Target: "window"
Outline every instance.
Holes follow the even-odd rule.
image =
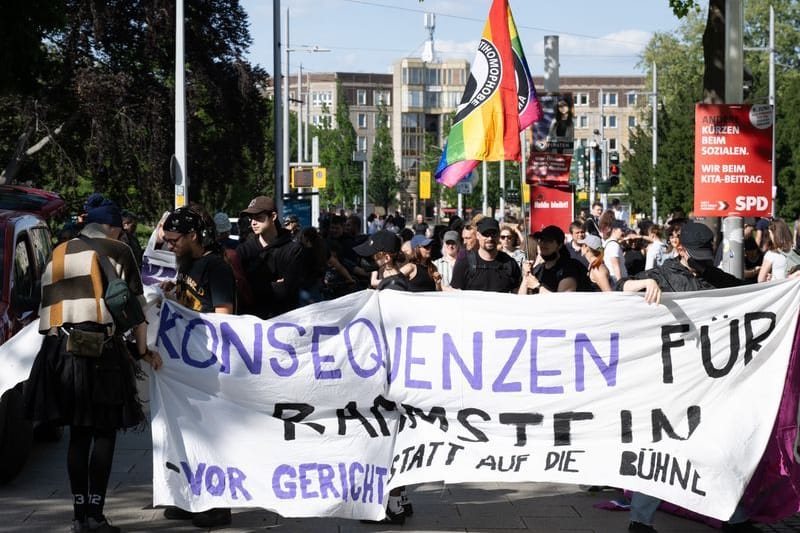
[[[332,116],[329,114],[322,114],[318,115],[313,115],[311,119],[312,124],[318,127],[326,129],[330,128],[332,124]]]
[[[579,115],[578,120],[578,127],[581,128],[588,128],[588,116],[586,115]]]
[[[604,92],[602,101],[604,106],[618,106],[617,97],[617,93],[613,92],[608,93]]]
[[[321,91],[317,92],[312,92],[312,105],[317,106],[328,105],[332,104],[333,96],[331,91]]]
[[[24,234],[19,236],[19,240],[16,245],[14,255],[14,273],[12,291],[13,297],[28,301],[33,301],[34,293],[34,274],[31,263],[25,236]]]
[[[603,115],[603,127],[606,128],[617,128],[617,116],[615,115]]]
[[[423,91],[419,90],[408,90],[404,92],[404,98],[403,107],[422,107],[423,103]]]
[[[411,85],[421,85],[423,80],[422,73],[423,69],[418,67],[413,67],[409,68],[403,68],[403,80],[404,84]]]
[[[609,138],[608,141],[609,150],[612,151],[617,150],[617,139],[615,138]]]
[[[588,106],[589,104],[589,97],[588,93],[577,93],[575,96],[575,101],[574,105],[577,106]]]
[[[440,97],[441,93],[435,92],[424,92],[425,102],[425,108],[437,108],[441,107],[441,99]]]
[[[463,91],[461,92],[447,91],[449,92],[442,93],[442,107],[450,109],[456,108],[460,102],[463,95]]]
[[[367,105],[367,91],[364,89],[358,89],[356,94],[357,96],[357,105],[361,105],[362,106]]]
[[[365,136],[358,136],[357,139],[357,150],[360,151],[365,152],[367,149],[367,137]]]
[[[378,106],[382,105],[389,106],[391,105],[391,90],[375,90],[373,94],[374,101],[374,105]]]
[[[635,106],[637,103],[637,99],[638,95],[635,93],[628,93],[627,96],[627,105],[630,106]]]
[[[637,121],[636,116],[632,115],[628,116],[628,127],[633,128],[637,126]]]
[[[357,122],[358,128],[362,129],[366,129],[367,127],[367,114],[365,113],[358,113],[357,116]]]
[[[465,85],[465,77],[463,69],[447,69],[447,75],[445,81],[447,85]]]

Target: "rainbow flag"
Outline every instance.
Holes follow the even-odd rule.
[[[465,92],[457,109],[456,116],[435,174],[438,181],[450,188],[473,171],[479,161],[521,160],[519,133],[541,117],[541,109],[512,14],[507,0],[494,0],[474,60]]]

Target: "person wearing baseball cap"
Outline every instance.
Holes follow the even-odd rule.
[[[663,264],[630,277],[621,279],[615,289],[626,292],[643,292],[646,303],[659,304],[662,292],[681,292],[740,286],[748,283],[713,266],[713,232],[704,224],[688,219],[681,227],[679,239],[675,247],[678,256],[665,260]],[[658,498],[642,493],[632,493],[629,531],[654,532],[653,520],[660,503]],[[723,531],[755,531],[749,522],[740,518],[724,524]],[[733,513],[734,517],[746,516],[742,508],[738,507]]]
[[[442,290],[449,290],[453,269],[457,260],[460,248],[459,232],[453,230],[449,230],[444,233],[442,240],[443,244],[442,249],[442,257],[433,261],[436,267],[441,276],[441,284]]]
[[[543,261],[534,267],[530,261],[523,264],[524,279],[519,288],[518,294],[534,294],[542,292],[561,292],[590,291],[591,289],[586,269],[580,262],[572,258],[564,246],[565,235],[562,229],[554,225],[549,225],[534,233],[534,238],[537,242],[540,255]]]
[[[588,275],[594,291],[608,292],[614,290],[610,282],[608,270],[604,263],[603,258],[604,252],[601,238],[592,234],[585,234],[577,243],[581,248],[581,252],[588,265]]]
[[[293,239],[291,233],[281,226],[274,200],[266,196],[257,196],[251,200],[247,207],[240,212],[240,217],[248,216],[254,236],[239,244],[237,252],[253,295],[253,308],[245,311],[264,319],[268,319],[298,307],[300,284],[303,270],[302,245]]]
[[[522,279],[522,274],[519,266],[513,258],[504,253],[500,253],[499,242],[500,227],[498,221],[491,217],[484,216],[475,223],[478,246],[477,250],[467,251],[464,257],[457,260],[453,270],[451,285],[452,289],[469,290],[478,290],[492,292],[516,292]]]

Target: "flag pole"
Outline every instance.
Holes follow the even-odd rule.
[[[520,201],[524,246],[525,255],[530,261],[529,238],[529,233],[526,215],[524,194],[523,194],[525,182],[526,168],[526,147],[527,139],[524,128],[520,133],[520,151],[521,155],[520,168]]]

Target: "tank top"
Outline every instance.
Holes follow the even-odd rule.
[[[409,279],[409,288],[410,292],[419,292],[436,291],[436,284],[429,273],[427,267],[423,265],[417,264],[416,267],[416,275],[411,279]]]

